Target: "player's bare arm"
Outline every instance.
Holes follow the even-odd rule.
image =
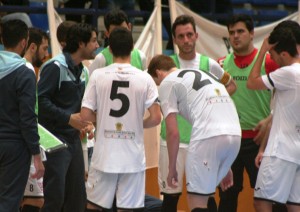
[[[268,37],[264,39],[263,43],[259,52],[258,55],[257,59],[248,77],[247,86],[249,89],[258,90],[262,90],[267,89],[267,88],[262,79],[261,74],[261,67],[266,53],[271,49],[273,45],[270,45],[268,41]]]
[[[177,156],[179,148],[179,134],[177,122],[176,113],[170,113],[166,118],[166,124],[167,138],[166,136],[169,159],[169,173],[167,179],[168,186],[173,187],[171,188],[176,188],[177,186],[178,179],[176,167]]]
[[[148,109],[149,114],[150,114],[147,118],[143,120],[143,127],[145,128],[149,128],[157,126],[161,121],[161,113],[160,106],[159,104],[155,102]]]
[[[255,164],[258,168],[259,167],[263,157],[263,154],[267,145],[270,132],[272,123],[272,115],[270,115],[266,118],[268,121],[265,131],[266,131],[264,135],[264,137],[261,142],[260,145],[258,153],[255,159]]]

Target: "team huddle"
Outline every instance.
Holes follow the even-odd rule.
[[[22,20],[10,20],[1,24],[1,38],[5,50],[0,52],[0,158],[0,211],[84,212],[105,211],[155,211],[172,212],[176,211],[185,176],[189,210],[193,212],[237,212],[239,194],[243,188],[243,175],[246,168],[254,194],[254,206],[256,211],[300,211],[300,133],[299,107],[300,103],[300,62],[299,52],[300,25],[293,21],[284,21],[278,24],[264,41],[259,51],[253,46],[254,29],[253,20],[248,15],[233,15],[227,25],[229,39],[233,52],[216,60],[196,52],[195,47],[196,40],[201,38],[196,31],[194,17],[187,15],[178,16],[172,26],[173,41],[178,47],[180,53],[169,56],[163,54],[154,56],[148,65],[145,53],[135,49],[128,16],[122,10],[111,10],[104,17],[108,45],[96,56],[95,51],[99,48],[96,29],[87,24],[64,21],[57,29],[57,37],[63,52],[42,63],[48,55],[49,36],[37,28],[28,28]],[[146,162],[144,144],[144,129],[161,125],[158,176],[158,184],[163,197],[162,201],[146,194],[145,181]],[[37,122],[66,144],[67,148],[50,153],[40,150]],[[82,142],[86,137],[95,139],[86,182]],[[214,195],[219,188],[220,201],[217,206]],[[87,68],[83,64],[83,60],[94,60]],[[147,202],[148,198],[155,200],[155,207]],[[39,69],[39,75],[35,75],[34,67]],[[144,117],[146,110],[149,115]]]

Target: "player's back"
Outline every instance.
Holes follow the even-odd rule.
[[[94,72],[92,78],[96,78],[97,108],[97,134],[96,148],[100,151],[99,157],[104,157],[111,162],[108,164],[101,164],[103,170],[108,170],[117,172],[140,171],[144,163],[143,124],[143,117],[146,109],[152,105],[154,101],[153,98],[158,98],[153,95],[155,88],[153,80],[146,72],[143,72],[129,64],[118,64],[116,63]],[[98,141],[102,143],[101,147],[97,145]]]
[[[179,113],[192,123],[193,127],[191,140],[198,140],[223,134],[240,134],[240,128],[237,113],[234,105],[226,89],[213,75],[194,69],[187,69],[185,70],[179,70],[175,71],[165,78],[160,89],[163,91],[158,94],[173,96],[167,93],[168,87],[173,89],[176,99],[170,99],[167,101],[177,103]]]

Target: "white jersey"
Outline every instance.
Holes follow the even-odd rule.
[[[88,68],[89,72],[89,76],[90,75],[94,72],[94,70],[105,67],[107,66],[105,57],[104,56],[100,51],[99,55],[98,53],[95,58]],[[147,59],[145,55],[142,51],[138,50],[141,60],[143,68],[143,70],[146,70],[147,68]]]
[[[209,76],[207,73],[194,69],[179,70],[179,69],[169,74],[162,82],[159,89],[159,97],[163,114],[165,118],[171,113],[178,113],[188,120],[192,125],[191,143],[193,141],[200,140],[220,135],[241,135],[241,131],[238,117],[235,106],[224,86],[213,77]]]
[[[138,69],[128,64],[119,64],[115,63],[104,68],[98,70],[92,74],[86,89],[82,102],[82,106],[97,112],[97,119],[96,140],[92,157],[91,166],[96,169],[104,172],[115,173],[131,173],[145,170],[145,157],[143,135],[143,117],[146,109],[150,107],[158,98],[157,88],[153,80],[149,74]]]
[[[268,142],[266,149],[264,153],[265,156],[275,156],[281,159],[300,164],[300,94],[300,64],[296,63],[290,66],[282,67],[273,72],[268,75],[262,76],[263,81],[266,86],[271,89],[275,88],[273,120],[270,134]]]
[[[190,60],[186,60],[182,59],[178,54],[178,58],[180,65],[180,69],[191,69],[189,68],[195,69],[199,69],[200,65],[201,55],[198,53],[196,53],[196,55],[194,59]],[[215,75],[218,79],[222,79],[223,76],[225,71],[223,69],[219,64],[219,63],[214,60],[210,58],[208,59],[209,67],[209,72]]]

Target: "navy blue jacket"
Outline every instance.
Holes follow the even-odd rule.
[[[84,78],[82,75],[83,65],[81,64],[75,66],[69,54],[65,53],[64,54],[60,54],[53,58],[41,68],[40,79],[38,83],[38,115],[39,123],[63,141],[73,143],[74,137],[78,138],[79,134],[79,131],[75,129],[68,124],[70,119],[71,114],[80,112],[81,106],[81,101],[83,97],[85,86]]]
[[[26,67],[25,62],[20,56],[14,53],[5,51],[1,51],[0,54],[0,142],[14,142],[18,143],[25,142],[29,150],[32,155],[40,153],[39,144],[39,137],[37,129],[37,117],[35,113],[36,93],[36,77],[32,70]]]

